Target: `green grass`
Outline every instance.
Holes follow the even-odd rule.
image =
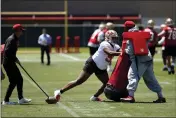
[[[71,117],[75,116],[86,117],[118,117],[137,116],[146,117],[163,116],[167,117],[172,116],[176,116],[176,79],[175,75],[168,75],[167,72],[162,72],[161,69],[163,65],[161,61],[154,63],[154,68],[155,74],[163,89],[163,92],[167,100],[167,103],[161,104],[156,104],[150,103],[157,98],[156,94],[152,92],[148,89],[144,83],[142,77],[137,90],[135,96],[137,102],[145,102],[143,103],[138,103],[130,104],[126,103],[106,102],[90,102],[89,99],[96,91],[101,85],[97,78],[93,75],[83,84],[63,94],[60,101],[60,104],[49,105],[45,103],[45,96],[40,90],[35,87],[25,73],[21,69],[24,79],[24,96],[32,99],[32,104],[26,105],[2,106],[2,117]],[[46,91],[52,96],[54,90],[62,87],[70,81],[75,80],[79,74],[83,66],[85,58],[89,57],[88,48],[83,48],[80,54],[68,54],[79,59],[80,60],[73,60],[68,57],[62,55],[56,54],[51,54],[51,66],[41,65],[40,62],[40,54],[18,54],[19,58],[26,69],[30,74],[42,87]],[[7,78],[2,81],[1,99],[3,99],[5,94],[6,89],[8,85],[8,78]],[[15,89],[11,97],[11,101],[17,101],[17,93]],[[107,100],[103,93],[100,98]],[[159,59],[162,55],[156,55],[156,58]],[[114,59],[113,64],[114,66],[116,58]],[[19,50],[24,50],[23,48]]]

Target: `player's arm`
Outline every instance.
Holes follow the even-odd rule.
[[[158,37],[160,37],[164,36],[165,32],[165,30],[161,31],[158,35]]]
[[[117,53],[116,51],[112,51],[107,48],[104,48],[103,51],[109,56],[119,56],[121,53],[121,51],[117,50]]]
[[[164,43],[165,39],[164,35],[158,43],[158,45],[160,45]]]
[[[99,43],[100,41],[100,44],[103,40],[104,42],[105,37],[103,31],[101,31],[98,35],[97,39]]]
[[[38,40],[38,44],[41,44],[42,43],[41,36],[39,36]]]

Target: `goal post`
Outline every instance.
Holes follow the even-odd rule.
[[[2,15],[7,16],[5,15],[10,16],[14,16],[14,15],[18,16],[27,15],[32,16],[39,15],[37,16],[42,15],[52,15],[50,16],[55,15],[64,15],[64,48],[65,48],[64,52],[67,53],[68,53],[68,39],[67,41],[68,33],[68,0],[64,0],[64,11],[47,11],[43,12],[33,11],[28,12],[12,11],[7,11],[1,12],[1,17]]]

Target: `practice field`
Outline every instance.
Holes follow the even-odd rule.
[[[176,116],[176,75],[168,75],[167,72],[160,71],[163,66],[160,54],[157,54],[155,58],[154,68],[155,74],[157,78],[163,89],[163,92],[166,98],[167,103],[161,104],[155,104],[151,102],[157,99],[156,94],[149,90],[144,83],[142,77],[135,95],[136,103],[122,103],[112,102],[109,100],[102,93],[101,97],[107,101],[105,102],[92,102],[88,100],[96,91],[101,85],[97,78],[93,75],[89,78],[87,82],[63,94],[59,103],[57,104],[48,105],[44,100],[46,99],[45,95],[40,91],[25,73],[22,69],[21,72],[24,78],[24,96],[32,99],[31,104],[25,105],[1,106],[2,117],[134,117],[140,116],[143,117],[157,117],[162,116],[167,117],[172,116]],[[70,81],[75,80],[79,74],[83,67],[85,60],[89,57],[88,48],[84,49],[81,49],[81,53],[77,54],[51,54],[51,66],[43,65],[40,64],[40,54],[39,49],[32,49],[29,53],[27,48],[24,49],[20,49],[17,56],[21,61],[24,67],[30,74],[42,87],[50,96],[53,96],[53,91],[62,87]],[[1,100],[3,100],[8,83],[8,77],[2,81]],[[11,97],[11,101],[17,101],[17,93],[15,89]],[[113,59],[113,65],[114,65],[117,58]],[[46,61],[46,54],[45,56],[45,63]]]

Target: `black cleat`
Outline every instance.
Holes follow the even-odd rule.
[[[163,97],[164,98],[159,98],[155,101],[152,102],[154,103],[166,103],[166,99]]]
[[[167,67],[163,67],[162,71],[168,71],[168,68]]]
[[[171,66],[171,73],[174,74],[175,74],[175,71],[174,66]]]

